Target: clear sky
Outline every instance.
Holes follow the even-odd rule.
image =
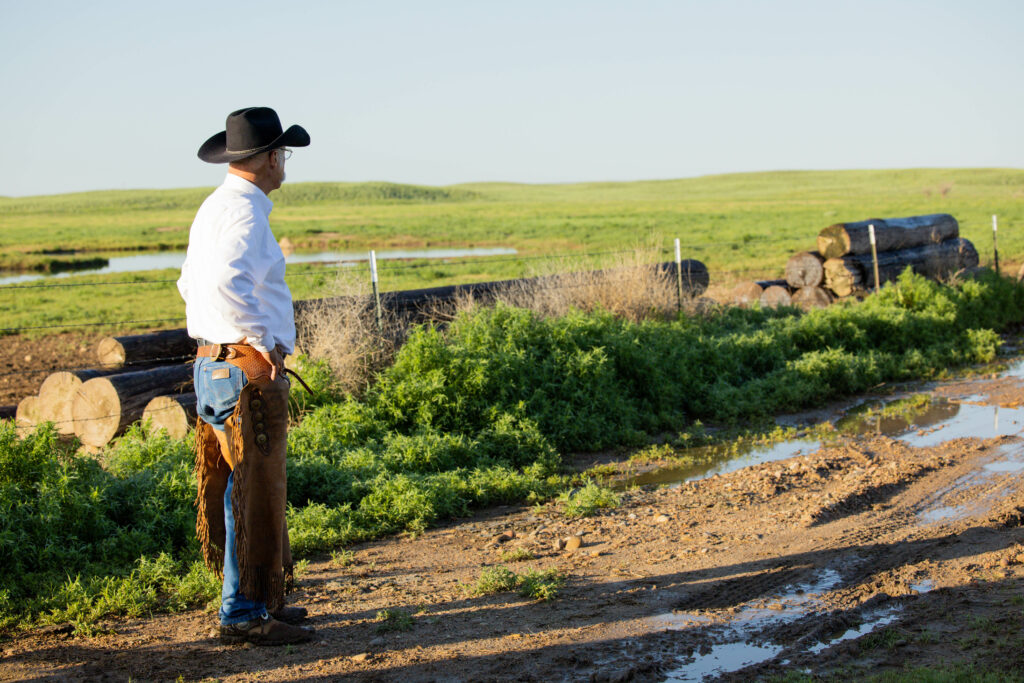
[[[0,195],[30,195],[96,189],[188,187],[217,184],[225,171],[195,158],[200,143],[223,128],[227,112],[259,104],[277,108],[285,126],[299,122],[311,133],[312,147],[297,151],[287,167],[289,180],[387,181],[438,184],[492,180],[542,182],[670,178],[750,170],[997,166],[1020,167],[1024,152],[1024,5],[1020,0],[833,1],[819,0],[619,1],[312,2],[0,0]]]

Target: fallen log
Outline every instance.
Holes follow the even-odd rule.
[[[103,338],[98,344],[96,354],[101,367],[106,368],[119,368],[129,366],[138,366],[146,364],[164,364],[183,361],[196,354],[196,343],[188,334],[185,327],[145,334]]]
[[[789,289],[787,285],[773,285],[768,287],[763,291],[759,301],[760,305],[764,308],[775,308],[792,305],[792,297]]]
[[[395,313],[405,314],[431,310],[431,306],[465,297],[486,301],[494,298],[497,294],[514,289],[533,286],[542,288],[547,284],[558,285],[559,275],[510,280],[495,281],[409,290],[388,291],[380,294],[382,308]],[[703,262],[685,258],[681,263],[683,292],[686,297],[696,298],[705,292],[709,284],[709,273]],[[297,317],[308,311],[315,312],[337,304],[349,305],[353,297],[344,296],[321,299],[294,301],[294,309]],[[676,282],[677,272],[676,265],[673,261],[651,265],[654,270],[670,278],[672,284]],[[595,275],[614,272],[610,271],[590,271]]]
[[[72,405],[74,431],[83,444],[94,447],[101,447],[108,443],[141,417],[147,404],[157,396],[191,391],[192,382],[192,365],[181,364],[94,378],[83,383],[76,392]]]
[[[736,285],[730,294],[730,301],[737,306],[748,307],[760,301],[761,297],[765,290],[773,286],[784,286],[787,284],[785,280],[776,280],[745,282],[742,282]]]
[[[946,277],[958,271],[977,267],[979,262],[978,254],[971,242],[963,238],[954,238],[938,244],[931,244],[895,251],[879,252],[878,257],[879,285],[895,280],[908,266],[919,274],[934,279]],[[874,269],[871,254],[848,255],[838,259],[829,259],[825,264],[827,286],[840,296],[847,296],[858,288],[871,289],[875,287]]]
[[[824,273],[823,264],[825,259],[819,254],[814,252],[800,252],[789,258],[785,270],[785,279],[789,286],[795,289],[807,287],[819,287],[824,281]]]
[[[871,250],[868,225],[874,225],[877,251],[881,253],[942,242],[959,236],[958,222],[950,214],[933,214],[922,216],[888,219],[872,219],[857,222],[836,224],[823,229],[817,239],[818,252],[827,259],[838,258],[846,255],[869,254]]]
[[[71,407],[76,392],[84,382],[94,378],[119,373],[119,369],[82,369],[84,370],[63,371],[52,373],[43,382],[39,390],[39,411],[42,419],[54,422],[59,433],[66,435],[74,434],[73,420]]]
[[[197,398],[195,392],[186,394],[158,396],[149,401],[144,410],[142,417],[143,421],[149,420],[149,429],[154,433],[164,428],[172,439],[180,439],[186,436],[190,427],[194,425],[197,417]]]
[[[792,304],[806,311],[818,308],[824,308],[830,305],[833,299],[829,292],[820,287],[802,287],[795,292],[792,296]]]
[[[102,368],[115,368],[188,359],[196,353],[196,342],[188,336],[186,327],[146,334],[104,338],[97,346],[97,357]],[[452,301],[465,296],[486,300],[503,291],[526,284],[544,285],[545,281],[554,281],[558,276],[541,277],[446,286],[411,290],[381,292],[381,306],[393,312],[405,314],[429,311],[433,304]],[[683,259],[682,266],[683,294],[691,298],[697,298],[706,291],[710,280],[708,270],[702,262],[692,259]],[[293,301],[296,318],[307,312],[315,313],[333,305],[341,304],[348,305],[356,297],[343,296]],[[674,261],[651,265],[676,282],[676,265]]]

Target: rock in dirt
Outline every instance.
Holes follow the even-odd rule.
[[[661,514],[654,518],[655,522],[660,524],[662,523],[666,523],[671,520],[670,519],[667,515]]]
[[[364,653],[357,654],[350,657],[351,661],[359,663],[365,662],[369,660],[370,654],[366,652],[362,652]]]
[[[556,551],[562,551],[566,546],[566,542],[563,538],[558,538],[553,542],[553,546]]]
[[[578,549],[582,546],[582,538],[579,536],[572,536],[564,540],[564,544],[566,552],[573,552]]]

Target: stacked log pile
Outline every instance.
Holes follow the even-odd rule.
[[[959,227],[955,218],[947,213],[892,219],[876,219],[832,225],[822,230],[817,239],[817,251],[800,252],[790,257],[785,269],[785,284],[772,283],[786,289],[790,297],[789,302],[779,293],[772,297],[759,296],[758,300],[762,306],[795,305],[807,310],[826,306],[834,301],[852,297],[861,297],[878,286],[895,280],[907,267],[926,277],[938,279],[978,267],[978,254],[971,242],[959,236]],[[738,305],[751,305],[753,286],[765,283],[743,283],[734,290],[733,302]],[[875,283],[875,263],[870,240],[871,225],[874,229],[876,243],[878,279]]]
[[[101,340],[96,349],[96,368],[56,372],[46,378],[37,394],[24,398],[16,408],[8,407],[20,431],[32,429],[41,422],[52,421],[61,434],[77,436],[84,445],[94,449],[104,446],[138,420],[148,420],[152,430],[165,429],[171,437],[182,438],[196,420],[196,397],[193,391],[191,359],[196,355],[196,343],[183,328],[145,334],[110,337]],[[413,319],[424,316],[439,304],[468,295],[484,300],[511,286],[545,286],[547,278],[528,278],[521,280],[491,282],[382,293],[380,302],[390,312]],[[684,293],[695,298],[707,289],[709,278],[707,268],[699,261],[683,260],[681,276]],[[304,311],[315,311],[329,306],[350,303],[346,297],[295,302],[296,317]],[[656,264],[651,267],[677,280],[676,262]]]

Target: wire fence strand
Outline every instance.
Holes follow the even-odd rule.
[[[46,325],[10,327],[0,328],[0,334],[16,334],[28,331],[67,329],[73,328],[77,329],[81,328],[100,327],[125,328],[129,326],[156,324],[171,322],[185,322],[184,316],[172,318],[120,320],[100,322],[80,322],[58,323]],[[743,271],[724,271],[730,276],[742,275],[741,279],[758,278],[762,276],[767,277],[766,271],[745,270]],[[591,252],[589,256],[600,255],[618,255],[626,253],[638,253],[637,250],[620,250],[604,252]],[[536,257],[536,258],[555,259],[560,257]],[[397,267],[383,270],[397,270]],[[558,275],[564,275],[572,273],[559,273]],[[470,285],[475,283],[465,283]]]
[[[567,252],[556,254],[530,255],[491,258],[485,257],[456,257],[428,259],[434,263],[407,263],[379,268],[380,272],[420,269],[442,266],[449,267],[459,267],[500,263],[545,260],[575,259],[643,252],[671,253],[670,248],[653,248],[649,250],[640,249],[591,252]],[[48,283],[0,285],[0,292],[38,289],[144,285],[163,285],[176,283],[178,279],[162,279],[154,280],[138,279],[94,282]],[[787,237],[753,237],[749,239],[731,242],[697,242],[681,244],[681,248],[702,251],[708,249],[738,248],[752,244],[792,241],[798,239]],[[341,266],[350,264],[354,272],[369,269],[365,259],[342,259],[334,261],[323,261],[324,267],[289,273],[285,277],[309,277],[325,272],[337,272]],[[392,261],[400,259],[382,259],[382,261]],[[462,259],[455,262],[452,258]]]

